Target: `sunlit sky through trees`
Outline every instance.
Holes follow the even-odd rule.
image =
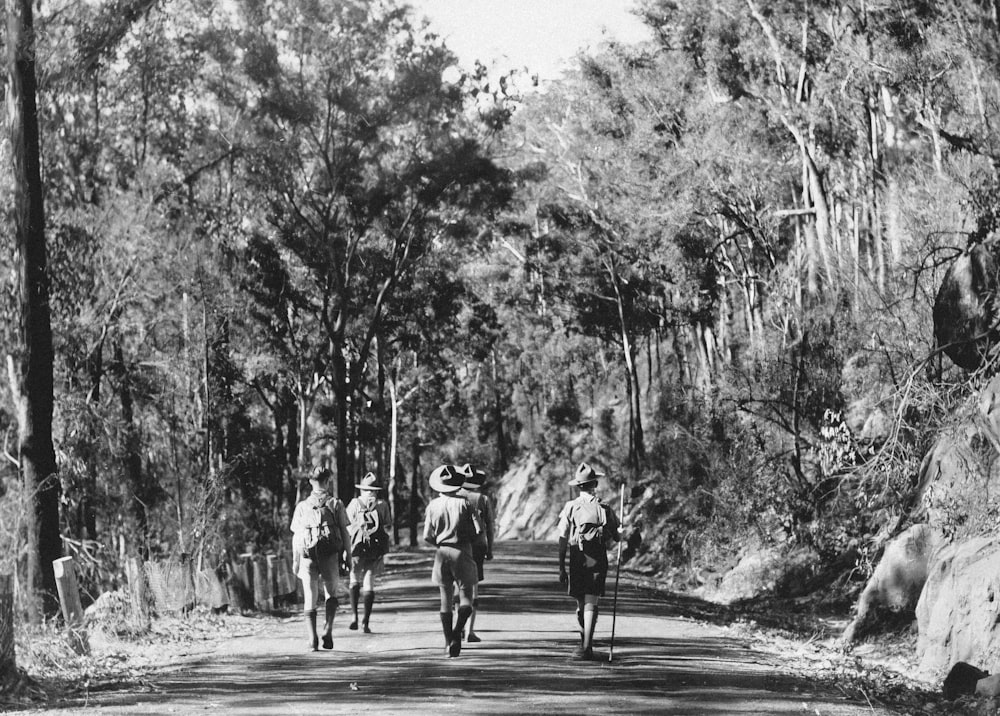
[[[633,0],[410,0],[417,15],[428,17],[432,28],[445,38],[447,44],[458,56],[464,66],[469,67],[478,59],[489,68],[501,71],[526,68],[544,81],[558,78],[561,70],[581,50],[591,49],[609,38],[628,43],[649,39],[649,31],[632,12],[636,6]]]

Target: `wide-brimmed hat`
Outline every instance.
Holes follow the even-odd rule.
[[[440,493],[447,494],[455,492],[462,488],[465,480],[464,476],[454,470],[452,466],[446,465],[442,465],[434,469],[429,478],[429,483],[431,488]]]
[[[355,485],[356,489],[375,491],[383,489],[382,487],[377,484],[377,478],[372,472],[369,472],[362,478],[361,482]]]
[[[474,468],[469,463],[453,469],[463,476],[464,480],[463,489],[474,489],[482,487],[485,482],[486,474],[484,471]]]
[[[577,469],[574,479],[568,483],[572,486],[579,486],[595,482],[605,474],[596,470],[586,462],[582,462]]]
[[[312,469],[307,476],[309,480],[320,482],[324,482],[328,480],[332,477],[332,472],[328,467],[318,466]]]

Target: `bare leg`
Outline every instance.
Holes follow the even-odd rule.
[[[475,632],[474,627],[476,617],[478,609],[479,595],[479,589],[478,584],[473,586],[473,593],[471,605],[472,609],[468,622],[468,642],[473,643],[480,642],[481,640]]]
[[[454,596],[454,583],[440,586],[440,615],[445,641],[446,649],[449,649],[454,634],[453,623],[452,605]]]

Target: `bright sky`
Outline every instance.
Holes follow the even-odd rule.
[[[649,31],[630,11],[636,6],[634,0],[408,0],[418,16],[428,16],[433,29],[445,39],[446,43],[458,56],[463,67],[471,68],[477,58],[489,68],[502,71],[527,67],[531,74],[538,74],[542,80],[556,79],[562,67],[581,49],[592,49],[608,38],[630,43],[651,39]]]

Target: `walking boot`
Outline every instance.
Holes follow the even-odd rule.
[[[364,615],[362,623],[364,633],[368,634],[372,633],[369,627],[369,622],[374,602],[375,596],[374,591],[366,591],[363,598],[364,608]]]
[[[453,627],[453,615],[451,611],[441,612],[440,615],[443,633],[445,638],[445,645],[446,653],[450,654],[450,644],[451,644],[454,632]]]
[[[462,631],[472,611],[472,607],[468,605],[463,605],[458,608],[458,619],[453,630],[453,634],[449,647],[449,653],[450,657],[458,657],[461,651]]]
[[[361,587],[358,583],[350,587],[350,594],[351,606],[353,614],[353,621],[348,625],[350,630],[358,630],[358,609]]]
[[[333,648],[332,628],[335,614],[339,604],[338,600],[334,597],[330,597],[325,601],[326,613],[326,617],[324,629],[324,633],[322,638],[323,648],[329,650]]]
[[[319,640],[317,632],[317,612],[314,608],[313,610],[305,610],[304,613],[309,630],[310,638],[309,645],[312,651],[318,651],[319,644]]]

